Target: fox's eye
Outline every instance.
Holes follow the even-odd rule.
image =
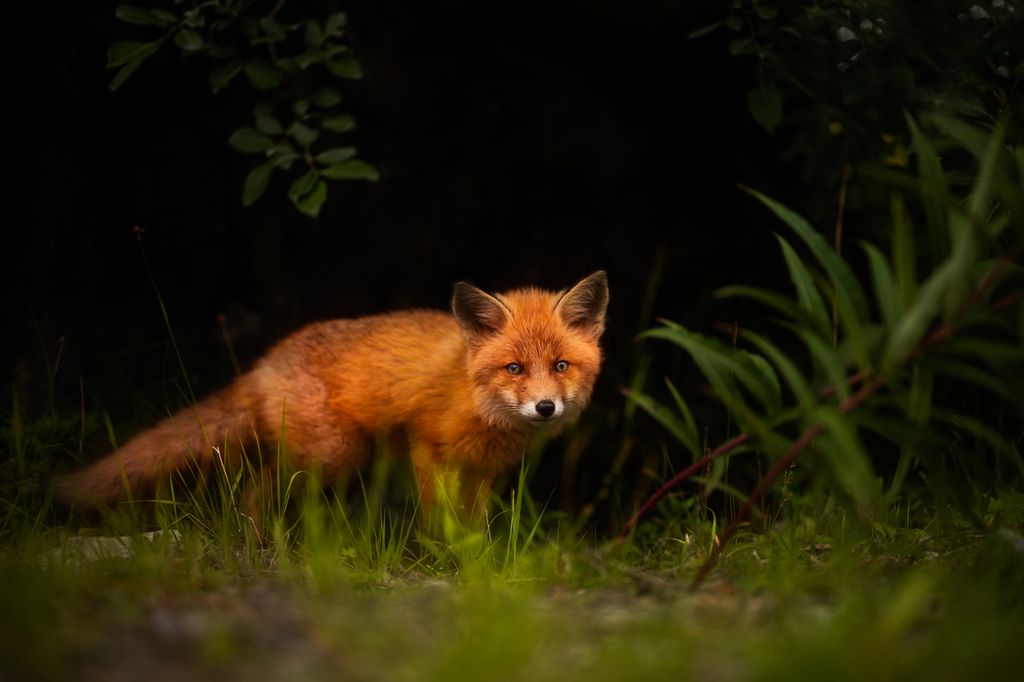
[[[506,367],[507,371],[511,374],[515,375],[521,373],[522,369],[520,365],[516,363],[509,363]]]
[[[555,370],[558,372],[564,372],[568,369],[569,363],[563,360],[559,360],[555,365]]]

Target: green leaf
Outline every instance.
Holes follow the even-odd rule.
[[[894,191],[891,195],[890,205],[893,227],[891,247],[901,311],[909,308],[918,293],[918,283],[915,242],[913,232],[903,199],[902,194]],[[943,253],[933,262],[938,263],[947,254]]]
[[[305,41],[310,48],[319,48],[323,41],[323,33],[317,21],[310,21],[306,23],[305,34]]]
[[[203,44],[203,39],[201,34],[191,29],[181,29],[175,36],[175,43],[183,50],[187,52],[194,52],[202,48]]]
[[[249,171],[245,180],[242,196],[242,204],[247,207],[252,205],[263,193],[270,179],[274,166],[272,162],[268,162],[255,167]]]
[[[318,132],[312,129],[300,122],[296,121],[290,125],[287,132],[300,146],[307,147],[315,141],[318,136]]]
[[[824,373],[829,381],[829,386],[833,387],[840,402],[845,401],[849,395],[849,389],[848,380],[839,351],[828,342],[802,325],[789,323],[784,323],[806,346],[817,368]]]
[[[290,168],[291,164],[299,159],[303,158],[303,154],[295,152],[282,152],[274,155],[271,160],[275,167],[286,169]]]
[[[965,357],[970,360],[983,360],[991,364],[1008,362],[1013,363],[1024,361],[1024,346],[985,339],[959,335],[946,341],[943,348],[944,352]]]
[[[781,409],[781,387],[778,376],[773,367],[767,360],[759,355],[741,349],[738,351],[740,359],[748,364],[753,371],[760,376],[761,382],[767,389],[772,401],[773,409]]]
[[[880,250],[866,242],[861,242],[862,247],[867,253],[876,300],[883,320],[890,328],[898,321],[901,313],[899,294],[893,275],[887,260]]]
[[[353,57],[345,57],[345,58],[334,60],[327,62],[326,67],[331,74],[340,78],[353,79],[361,79],[363,75],[360,64]]]
[[[652,398],[638,391],[628,390],[626,394],[627,398],[637,405],[669,431],[672,436],[690,452],[696,456],[700,456],[701,447],[695,432],[691,431],[688,425],[675,416],[669,409]]]
[[[683,420],[684,427],[693,446],[691,453],[696,457],[702,456],[702,453],[697,426],[691,410],[679,392],[667,376],[665,382],[675,402],[677,408]]]
[[[294,183],[289,191],[289,197],[295,206],[301,213],[314,218],[318,216],[321,208],[327,197],[327,184],[310,171]]]
[[[876,510],[878,494],[876,478],[872,467],[865,451],[858,438],[849,418],[842,415],[836,409],[820,408],[815,416],[825,429],[815,445],[815,449],[823,454],[825,460],[832,470],[838,483],[856,502],[862,513],[869,514]]]
[[[286,40],[286,33],[284,28],[274,17],[265,16],[260,19],[259,24],[265,36],[272,42],[280,42]]]
[[[159,47],[159,43],[155,42],[122,41],[113,43],[108,49],[106,67],[111,68],[131,63],[139,63],[156,52]]]
[[[768,412],[780,409],[778,380],[773,375],[773,380],[767,379],[764,372],[765,365],[755,365],[748,353],[738,351],[715,340],[693,332],[675,323],[664,321],[665,327],[652,329],[641,334],[638,338],[660,338],[671,341],[688,352],[719,394],[724,395],[736,395],[734,376]]]
[[[781,96],[774,83],[765,83],[747,92],[747,99],[748,108],[753,117],[767,132],[771,133],[781,123],[783,110]]]
[[[343,12],[338,12],[328,17],[325,22],[324,31],[325,35],[334,35],[339,32],[344,28],[347,22],[347,15]]]
[[[911,132],[913,149],[916,157],[921,199],[929,230],[927,238],[933,254],[933,262],[938,263],[949,251],[949,233],[947,223],[947,206],[950,200],[948,186],[939,158],[927,137],[922,134],[915,121],[908,113],[903,112]]]
[[[326,87],[318,89],[312,96],[312,101],[321,108],[328,108],[338,104],[343,100],[340,92],[333,88]]]
[[[308,111],[310,104],[310,100],[305,98],[294,101],[293,109],[298,116],[304,119]]]
[[[355,119],[350,115],[339,115],[323,119],[321,123],[321,127],[336,133],[343,133],[351,130],[355,128]]]
[[[343,162],[353,158],[357,152],[356,147],[338,147],[325,150],[316,156],[316,161],[323,164],[331,164]]]
[[[855,324],[868,319],[868,310],[863,291],[849,266],[835,252],[804,218],[781,204],[753,189],[745,188],[745,190],[769,208],[803,240],[817,259],[832,282],[841,313],[844,307],[849,315],[847,332],[852,337],[860,333]]]
[[[697,29],[691,32],[687,36],[688,39],[695,39],[709,34],[724,26],[724,21],[719,21]]]
[[[213,93],[215,94],[227,86],[234,77],[240,72],[240,68],[236,62],[225,62],[214,67],[209,74],[209,82]]]
[[[293,182],[289,189],[288,196],[294,203],[300,198],[311,192],[319,180],[318,176],[313,171],[309,171]]]
[[[146,8],[139,7],[134,5],[125,4],[117,7],[115,11],[115,17],[121,21],[126,23],[138,25],[165,27],[169,26],[177,21],[177,17],[165,11],[156,11]]]
[[[968,201],[967,216],[962,219],[958,213],[952,216],[951,225],[963,224],[953,239],[953,252],[951,256],[952,272],[944,308],[944,319],[950,321],[961,311],[964,300],[975,284],[971,279],[971,272],[978,262],[985,234],[981,227],[987,223],[996,186],[1000,181],[997,170],[1002,151],[1002,146],[1005,130],[1001,124],[993,134],[988,137],[986,149],[980,159],[980,168]]]
[[[1013,395],[1004,382],[991,373],[967,363],[948,358],[928,357],[925,361],[926,366],[934,372],[966,383],[985,388],[1008,401],[1013,400]]]
[[[793,320],[799,322],[810,329],[815,329],[818,325],[814,318],[790,298],[781,294],[764,289],[739,285],[732,285],[716,290],[713,294],[718,298],[738,297],[747,298],[762,303],[774,309]],[[828,335],[827,330],[824,335]]]
[[[268,90],[276,88],[280,85],[280,79],[272,64],[268,59],[261,57],[254,57],[247,61],[244,68],[246,76],[254,87],[261,90]]]
[[[363,179],[375,182],[379,180],[379,173],[374,167],[365,162],[358,160],[351,160],[333,164],[324,169],[319,173],[324,177],[333,180],[352,180]]]
[[[266,155],[277,163],[278,167],[282,165],[282,157],[289,157],[289,160],[303,156],[303,154],[297,152],[291,144],[285,142],[283,143],[276,143],[264,151]]]
[[[791,279],[796,290],[798,300],[801,308],[807,312],[810,318],[814,323],[814,328],[825,338],[830,337],[832,324],[828,312],[809,271],[791,245],[781,235],[775,234],[780,245]]]
[[[788,355],[780,350],[773,344],[756,333],[744,329],[741,333],[743,338],[751,342],[773,363],[788,385],[803,409],[810,410],[816,403],[815,396],[809,384],[797,366]]]
[[[108,89],[113,92],[120,88],[127,79],[137,70],[140,65],[140,62],[132,62],[122,66],[118,72],[108,85]]]
[[[934,271],[920,288],[919,293],[912,305],[898,320],[892,328],[883,356],[883,371],[887,372],[907,358],[915,346],[919,343],[937,315],[943,295],[947,292],[954,273],[951,262],[947,261]]]
[[[284,130],[278,119],[268,114],[264,114],[255,116],[256,128],[261,132],[267,135],[274,136],[280,135]]]
[[[295,65],[301,70],[305,70],[313,65],[324,61],[324,55],[322,51],[318,49],[311,49],[300,54],[295,57]]]
[[[723,394],[714,391],[715,397],[719,399],[734,418],[742,431],[750,435],[757,448],[772,456],[778,456],[789,448],[791,443],[787,438],[774,431],[772,423],[753,410],[738,395],[729,393]]]
[[[233,132],[228,141],[230,146],[239,151],[246,153],[259,153],[264,152],[273,145],[272,140],[251,127],[243,127]]]

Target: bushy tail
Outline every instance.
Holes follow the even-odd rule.
[[[98,506],[129,499],[139,499],[152,493],[159,482],[170,478],[173,474],[193,468],[205,472],[214,460],[216,447],[223,453],[225,444],[232,452],[237,462],[240,448],[255,440],[253,411],[249,409],[244,376],[232,385],[179,412],[133,438],[112,453],[82,470],[58,480],[56,493],[59,498],[74,506]]]

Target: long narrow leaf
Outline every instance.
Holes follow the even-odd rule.
[[[695,456],[700,456],[702,450],[695,433],[691,432],[685,423],[676,417],[670,409],[648,396],[638,391],[626,391],[627,398],[637,405],[667,429],[677,441]]]
[[[932,253],[932,263],[939,263],[949,251],[950,237],[946,220],[947,207],[950,203],[948,185],[942,169],[941,162],[933,147],[927,137],[923,135],[913,118],[905,112],[905,118],[911,133],[913,148],[916,158],[918,175],[920,183],[920,196],[924,210],[928,229],[927,243]]]
[[[688,435],[689,442],[693,444],[691,451],[695,456],[699,456],[701,451],[698,447],[700,440],[696,423],[691,410],[679,392],[667,376],[665,380],[667,387],[672,395],[683,421],[683,425]]]
[[[768,340],[753,332],[746,330],[741,332],[744,339],[749,341],[774,364],[790,388],[797,400],[804,409],[810,409],[816,402],[813,391],[796,364],[784,353]]]
[[[817,413],[817,419],[824,427],[824,432],[816,448],[823,453],[839,484],[857,503],[858,507],[866,514],[878,509],[878,494],[875,474],[865,451],[849,419],[844,418],[836,409],[822,408]]]
[[[800,307],[808,313],[815,326],[825,339],[831,335],[831,322],[828,311],[809,271],[791,245],[781,235],[775,234],[779,243],[796,292]]]
[[[753,189],[745,190],[770,209],[804,241],[827,274],[834,286],[837,297],[846,303],[850,310],[856,314],[857,320],[864,321],[868,319],[868,311],[865,296],[857,280],[849,266],[840,258],[819,233],[801,216],[783,205]]]
[[[882,318],[886,325],[892,326],[899,318],[901,312],[898,288],[887,260],[878,248],[866,242],[862,242],[862,247],[865,251],[868,258],[875,296]]]
[[[736,391],[732,377],[739,381],[761,404],[766,411],[773,412],[781,408],[777,378],[772,382],[766,379],[763,365],[757,366],[740,352],[715,340],[690,331],[679,325],[667,322],[664,328],[656,328],[643,333],[640,338],[660,338],[671,341],[689,353],[716,390],[733,395]]]
[[[954,274],[951,263],[947,261],[934,272],[921,288],[916,300],[893,327],[883,354],[882,367],[885,372],[904,361],[917,343],[921,340],[929,327],[936,318],[943,297],[948,290],[950,282]]]
[[[840,401],[845,401],[849,395],[849,389],[843,363],[837,350],[818,336],[797,324],[786,325],[801,339],[808,349],[817,367],[824,372]]]
[[[895,271],[895,277],[898,290],[901,310],[905,310],[910,307],[918,292],[917,259],[914,236],[902,194],[893,191],[890,201],[890,210],[893,227],[891,247],[893,255],[892,259]],[[938,264],[947,257],[948,250],[936,256],[932,263]]]

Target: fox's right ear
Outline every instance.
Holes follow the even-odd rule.
[[[473,337],[485,333],[491,333],[499,331],[506,323],[510,315],[507,307],[498,299],[471,285],[464,282],[457,282],[454,287],[452,302],[452,310],[458,322],[468,337]]]

